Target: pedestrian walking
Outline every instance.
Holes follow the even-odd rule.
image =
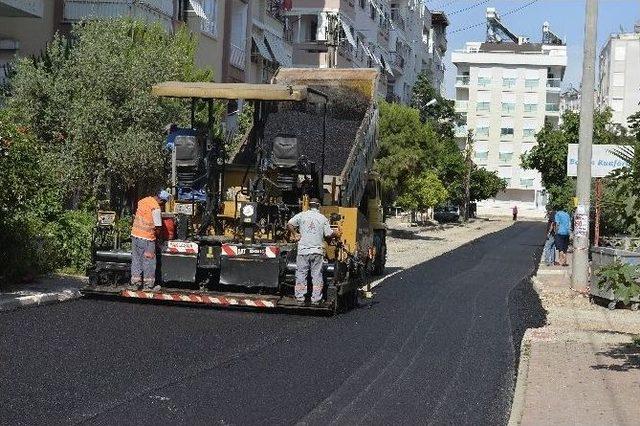
[[[546,231],[546,238],[543,253],[544,260],[547,266],[552,266],[555,262],[555,211],[549,210],[547,213],[548,221]]]
[[[512,209],[513,222],[517,220],[518,210],[517,206],[515,204]]]
[[[295,297],[298,302],[304,303],[307,291],[307,280],[310,273],[311,277],[312,289],[311,300],[312,305],[320,305],[324,283],[322,269],[324,257],[324,238],[341,235],[339,231],[333,231],[327,218],[319,212],[320,201],[313,197],[309,204],[311,209],[297,214],[289,220],[287,226],[295,241],[298,241],[297,250],[295,282]]]
[[[169,200],[170,194],[163,190],[156,195],[143,198],[139,200],[131,232],[132,248],[130,288],[134,290],[138,289],[141,283],[144,290],[158,290],[160,286],[155,285],[156,271],[156,243],[162,232],[162,218],[161,214],[164,204]]]
[[[559,254],[559,263],[554,263],[557,265],[568,266],[566,253],[567,253],[571,228],[571,217],[563,208],[555,213],[554,218],[555,240],[555,244]]]

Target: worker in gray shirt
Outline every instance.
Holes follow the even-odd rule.
[[[333,231],[327,218],[318,211],[320,204],[318,199],[312,198],[309,204],[311,209],[297,214],[289,220],[287,226],[293,237],[298,243],[296,265],[295,297],[300,302],[304,302],[307,291],[307,278],[310,271],[313,289],[310,302],[315,305],[321,304],[322,292],[324,283],[323,279],[322,268],[324,256],[324,238],[341,235],[339,231]],[[298,234],[295,228],[299,230]]]

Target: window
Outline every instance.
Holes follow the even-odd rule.
[[[509,117],[502,117],[501,124],[501,133],[500,133],[502,137],[511,138],[513,137],[514,133],[514,128],[513,119]]]
[[[511,88],[515,87],[517,79],[515,78],[507,78],[503,77],[502,82],[502,86],[505,88]]]
[[[491,83],[491,78],[487,77],[483,77],[479,76],[478,79],[478,86],[483,87],[488,87]]]
[[[531,138],[535,137],[535,129],[531,128],[527,128],[523,129],[523,137],[526,138]]]
[[[520,181],[520,186],[525,188],[529,188],[533,187],[534,179],[530,178],[521,178]]]
[[[624,99],[622,98],[613,98],[611,102],[611,107],[613,110],[614,111],[623,111],[624,105]]]
[[[482,111],[486,112],[490,111],[490,102],[478,102],[476,107],[476,111]]]
[[[525,88],[530,89],[538,88],[539,86],[539,82],[540,82],[539,78],[528,78],[526,79],[525,80]]]
[[[515,112],[516,104],[516,97],[515,93],[503,92],[502,95],[502,113],[511,115]]]
[[[499,160],[503,163],[508,163],[512,160],[513,156],[513,153],[511,152],[500,152],[499,155]]]
[[[200,0],[201,2],[202,8],[207,19],[201,19],[201,31],[214,36],[218,33],[216,33],[217,28],[216,24],[217,16],[217,0]]]
[[[502,102],[502,113],[507,114],[513,114],[515,111],[515,103],[510,103]]]
[[[488,125],[486,126],[482,126],[478,125],[476,128],[476,136],[481,137],[488,137],[489,135],[489,129]]]
[[[486,160],[488,159],[488,156],[489,152],[487,151],[475,151],[475,159],[479,161]]]
[[[613,86],[618,87],[624,87],[624,73],[614,73],[613,76],[613,80],[612,82]]]
[[[511,138],[514,134],[514,129],[511,127],[502,127],[501,130],[501,136],[511,136]]]
[[[537,104],[526,104],[525,102],[524,107],[524,112],[530,113],[538,111],[537,110]]]
[[[536,129],[536,121],[531,119],[525,119],[523,123],[523,138],[530,139],[534,138],[535,137]]]
[[[616,46],[615,49],[615,60],[618,61],[624,61],[626,56],[626,47],[624,46]]]
[[[532,113],[537,111],[538,97],[539,96],[535,93],[525,93],[524,96],[524,112],[527,113]]]

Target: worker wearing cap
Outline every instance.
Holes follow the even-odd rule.
[[[162,228],[162,219],[161,214],[164,204],[169,200],[170,194],[166,191],[162,190],[156,196],[149,196],[139,200],[131,232],[132,246],[131,279],[131,285],[132,289],[137,289],[141,282],[144,290],[158,290],[160,286],[155,286],[156,260],[156,241],[161,234]]]
[[[316,305],[321,303],[322,293],[324,283],[322,270],[324,255],[324,239],[333,236],[338,236],[340,231],[333,231],[327,218],[319,212],[319,199],[312,198],[309,204],[311,209],[297,214],[289,220],[287,227],[293,236],[294,240],[298,241],[297,252],[295,282],[295,298],[300,302],[304,302],[307,291],[307,278],[310,272],[313,289],[311,297],[311,303]]]

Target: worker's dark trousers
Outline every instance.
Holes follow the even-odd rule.
[[[138,284],[142,282],[144,287],[153,287],[155,283],[156,259],[156,242],[132,236],[132,252],[131,275],[131,284]]]

